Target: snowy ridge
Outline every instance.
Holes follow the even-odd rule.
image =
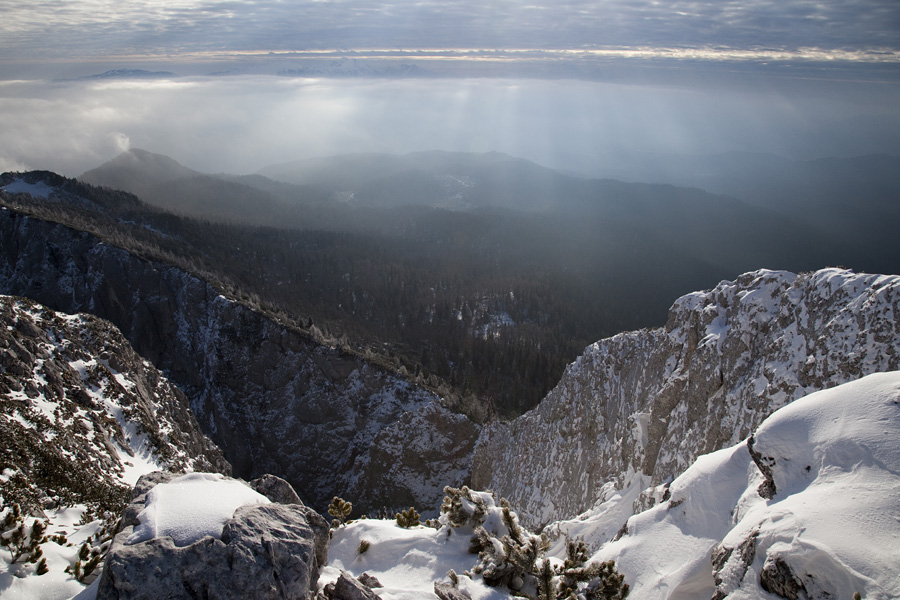
[[[667,487],[663,498],[654,507],[630,517],[615,541],[607,542],[596,532],[582,530],[582,538],[593,551],[589,561],[596,563],[612,560],[631,588],[630,598],[661,600],[708,598],[715,600],[820,599],[854,598],[854,592],[870,600],[888,600],[900,597],[897,568],[900,563],[900,503],[900,371],[876,374],[803,397],[767,417],[747,441],[701,456]],[[357,577],[374,576],[382,586],[373,590],[386,600],[435,599],[434,582],[448,583],[447,571],[452,568],[458,576],[457,589],[474,600],[515,597],[505,585],[490,587],[473,566],[480,559],[467,551],[473,528],[449,529],[447,515],[441,517],[442,529],[401,528],[394,521],[362,520],[334,530],[328,567],[323,570],[320,588],[346,571]],[[558,569],[566,553],[551,548],[549,561]],[[489,501],[489,514],[495,505],[488,493],[472,493]],[[603,516],[607,502],[587,514]],[[495,511],[493,528],[505,532]]]
[[[900,597],[897,568],[900,563],[900,506],[896,500],[900,484],[900,372],[874,374],[860,380],[807,396],[774,413],[754,432],[752,450],[746,441],[699,458],[686,472],[671,483],[668,500],[628,520],[626,535],[598,550],[594,560],[614,559],[632,587],[634,596],[644,599],[706,598],[739,600],[776,597],[851,598],[856,591],[869,600],[885,600]],[[771,476],[776,490],[769,499],[761,486]]]
[[[838,268],[804,274],[759,270],[722,283],[709,291],[689,294],[674,302],[666,328],[625,333],[594,343],[567,370],[558,386],[532,411],[511,422],[486,426],[479,440],[473,467],[473,487],[493,490],[509,499],[529,526],[537,526],[578,515],[615,490],[633,490],[635,486],[664,484],[685,470],[698,456],[739,442],[775,410],[804,395],[873,373],[900,369],[900,277],[858,274]],[[636,500],[634,507],[620,504],[615,515],[624,517],[661,499],[663,487]],[[608,539],[615,533],[613,517],[603,528]],[[593,528],[586,515],[577,522]]]

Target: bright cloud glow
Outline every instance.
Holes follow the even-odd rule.
[[[897,150],[900,128],[897,113],[900,91],[891,86],[800,83],[743,87],[626,84],[571,80],[463,79],[311,79],[264,76],[146,80],[8,83],[0,86],[0,164],[16,167],[47,168],[72,176],[99,165],[130,146],[170,155],[194,169],[209,172],[249,173],[270,164],[308,157],[354,152],[406,152],[437,149],[456,151],[501,151],[549,166],[590,173],[635,159],[635,155],[661,152],[703,154],[733,151],[768,151],[799,158]]]

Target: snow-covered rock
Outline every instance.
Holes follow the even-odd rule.
[[[116,535],[107,557],[97,591],[97,599],[213,598],[306,599],[315,594],[319,569],[327,559],[328,525],[321,516],[301,504],[282,504],[271,502],[246,483],[213,474],[192,474],[184,476],[156,473],[145,477],[135,486],[133,503],[125,510],[122,530]]]
[[[269,500],[242,482],[235,480],[226,480],[219,474],[191,473],[157,485],[147,493],[144,509],[137,515],[138,524],[126,541],[127,546],[159,537],[170,537],[176,546],[181,547],[193,544],[207,535],[221,540],[221,533],[226,522],[231,519],[236,509],[245,505],[268,504]]]
[[[230,467],[216,447],[200,431],[186,397],[155,368],[136,354],[114,325],[88,314],[70,315],[56,312],[25,298],[0,296],[0,427],[4,443],[1,453],[4,467],[16,473],[12,480],[0,483],[0,492],[8,503],[17,502],[29,510],[37,508],[45,494],[55,504],[76,498],[78,503],[99,502],[116,488],[127,490],[145,473],[161,469],[176,471],[196,470],[230,472]]]
[[[613,559],[632,587],[632,596],[644,599],[706,598],[742,600],[774,598],[852,598],[855,592],[870,600],[885,600],[900,597],[900,501],[900,371],[872,375],[835,388],[813,393],[773,413],[752,435],[752,451],[748,441],[702,456],[670,485],[668,500],[627,520],[627,534],[601,548],[593,557],[596,561]],[[760,495],[760,487],[770,477],[774,482],[774,492]]]
[[[565,528],[574,536],[583,528],[603,529],[609,537],[617,531],[611,523],[632,513],[635,486],[665,484],[686,469],[698,456],[739,442],[775,410],[811,392],[832,387],[868,374],[900,368],[900,277],[858,274],[838,268],[803,274],[762,270],[721,283],[712,290],[685,295],[674,303],[665,328],[624,333],[592,344],[567,370],[557,387],[532,411],[509,423],[496,423],[484,428],[475,453],[472,486],[491,489],[508,498],[528,525],[536,526],[577,515],[593,507],[598,499],[618,496],[620,503],[605,524],[591,523],[587,516]],[[662,487],[637,502],[640,509],[665,492]]]

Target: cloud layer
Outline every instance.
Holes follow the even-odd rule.
[[[159,0],[81,0],[76,2],[0,0],[0,56],[22,59],[201,52],[291,50],[322,48],[569,48],[609,46],[768,48],[875,49],[900,50],[900,11],[895,0],[494,0],[487,2],[472,0],[301,0],[289,2],[278,0]]]

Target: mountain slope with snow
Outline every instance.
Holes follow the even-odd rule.
[[[220,450],[203,434],[190,411],[188,399],[150,364],[137,355],[115,326],[94,316],[57,313],[27,299],[0,296],[0,524],[4,541],[11,541],[19,528],[35,546],[18,557],[11,546],[0,554],[0,593],[5,598],[68,597],[78,592],[97,575],[86,567],[92,558],[103,554],[134,483],[143,474],[158,470],[231,472]],[[35,523],[44,528],[44,536],[34,532]],[[39,560],[43,559],[47,572],[42,574]]]
[[[656,498],[636,495],[645,486],[665,483],[684,471],[698,456],[739,442],[775,410],[804,395],[873,373],[900,368],[900,277],[858,274],[836,268],[801,274],[765,270],[749,273],[708,291],[686,295],[674,303],[665,328],[624,333],[592,344],[569,368],[556,388],[532,411],[511,422],[491,424],[482,431],[473,465],[473,486],[494,490],[511,500],[531,527],[574,516],[617,494],[620,505],[603,526],[608,540],[631,511],[651,504]]]
[[[749,440],[701,457],[669,486],[667,500],[627,521],[627,534],[599,549],[594,560],[614,560],[632,587],[634,597],[645,599],[705,598],[741,600],[776,598],[852,598],[856,591],[869,600],[884,600],[900,597],[900,501],[900,372],[873,374],[860,380],[808,395],[768,417]]]

